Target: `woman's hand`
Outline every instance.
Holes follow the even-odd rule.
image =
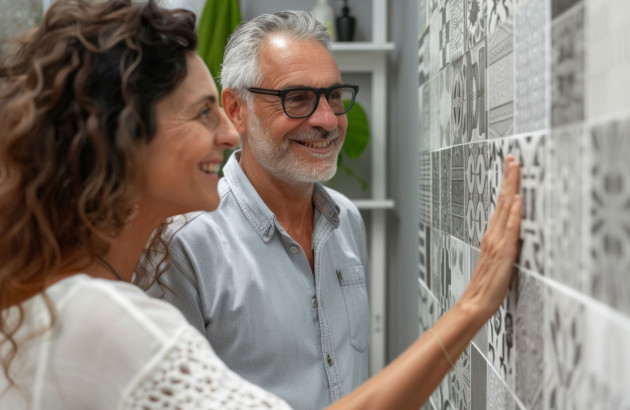
[[[518,194],[520,169],[513,156],[509,155],[505,160],[504,175],[502,184],[495,211],[489,222],[481,243],[481,251],[477,266],[470,283],[458,303],[471,305],[466,307],[478,310],[484,322],[498,309],[507,292],[514,270],[513,266],[518,254],[518,246],[521,216],[521,198]]]

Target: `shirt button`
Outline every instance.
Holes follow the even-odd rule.
[[[313,308],[317,308],[318,307],[318,303],[316,297],[313,297],[311,303]]]
[[[327,354],[327,358],[326,359],[329,366],[333,366],[333,364],[334,364],[332,359],[329,354]]]
[[[292,252],[294,254],[298,252],[298,247],[296,246],[292,246],[289,248],[290,252]]]

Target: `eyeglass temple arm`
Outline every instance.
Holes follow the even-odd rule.
[[[273,95],[277,96],[280,95],[281,90],[270,90],[262,88],[252,87],[246,89],[251,92],[268,95]]]

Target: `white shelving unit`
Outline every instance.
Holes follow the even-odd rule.
[[[342,72],[361,73],[371,74],[370,126],[371,130],[371,164],[372,172],[370,183],[372,193],[371,198],[353,200],[360,210],[369,210],[371,219],[369,251],[370,255],[370,273],[371,339],[369,356],[370,360],[370,374],[375,374],[385,366],[386,298],[386,211],[394,207],[394,201],[386,198],[387,152],[387,55],[396,48],[393,43],[387,42],[387,0],[372,0],[372,42],[336,42],[332,44],[333,54]]]

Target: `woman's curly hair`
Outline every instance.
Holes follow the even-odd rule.
[[[138,147],[151,141],[156,131],[155,104],[179,86],[186,75],[186,53],[196,49],[195,15],[185,10],[164,10],[153,2],[134,3],[130,0],[113,0],[91,4],[82,0],[58,0],[52,4],[39,26],[4,46],[0,66],[0,310],[17,304],[14,295],[41,293],[53,275],[89,265],[94,259],[107,253],[110,241],[124,228],[133,212],[138,195],[137,181],[143,165],[137,157]],[[5,376],[18,348],[13,337],[21,325],[24,312],[19,308],[19,320],[9,322],[4,312],[0,316],[0,348]],[[160,240],[163,224],[147,246],[152,249],[165,244]],[[148,272],[138,272],[140,282]],[[51,316],[54,321],[54,310],[51,306]]]

